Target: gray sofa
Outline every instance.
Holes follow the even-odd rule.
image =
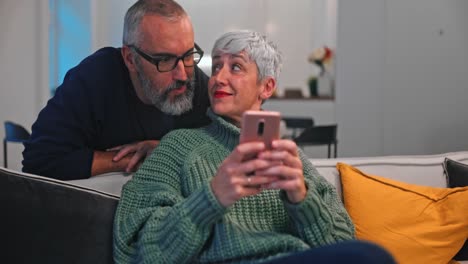
[[[114,211],[117,205],[122,186],[130,179],[131,175],[112,173],[101,175],[90,179],[65,182],[13,171],[0,168],[0,194],[2,210],[5,214],[1,221],[1,233],[8,243],[6,254],[7,263],[112,263],[112,226]],[[341,191],[340,177],[336,168],[336,162],[345,162],[369,173],[410,183],[438,187],[447,187],[447,181],[444,173],[443,162],[446,157],[468,164],[468,152],[455,152],[435,155],[417,156],[397,156],[354,158],[324,159],[310,159],[321,174]],[[460,262],[468,264],[468,258]]]
[[[0,218],[0,232],[3,242],[1,258],[1,263],[113,263],[112,256],[112,230],[114,213],[119,200],[119,196],[65,182],[0,168],[0,210],[3,214]]]

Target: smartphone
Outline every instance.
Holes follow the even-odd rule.
[[[250,142],[255,141],[259,141],[264,142],[267,149],[271,149],[271,144],[273,140],[280,138],[280,126],[281,116],[279,112],[273,111],[247,111],[242,115],[240,138],[240,143]]]

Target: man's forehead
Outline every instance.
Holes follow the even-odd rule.
[[[153,52],[173,53],[176,54],[185,52],[194,47],[194,35],[190,20],[186,17],[180,17],[180,19],[171,20],[157,15],[146,15],[141,22],[139,30],[139,41],[141,46],[145,46]]]

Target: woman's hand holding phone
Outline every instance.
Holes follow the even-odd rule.
[[[266,169],[271,166],[271,161],[258,159],[245,160],[247,156],[255,156],[259,153],[265,150],[265,145],[261,142],[248,142],[243,144],[239,144],[234,150],[221,164],[215,176],[211,181],[211,188],[218,201],[225,207],[229,207],[230,206],[240,199],[244,197],[257,194],[262,191],[261,186],[271,183],[278,180],[275,176],[250,176],[256,171],[261,171]]]
[[[289,201],[293,203],[301,202],[305,198],[306,190],[302,168],[302,163],[299,158],[296,144],[290,140],[279,139],[279,126],[281,118],[278,112],[254,111],[247,111],[244,115],[242,122],[240,141],[241,142],[227,158],[223,161],[211,183],[211,187],[215,196],[224,207],[229,207],[241,198],[259,193],[264,189],[281,189],[286,191]]]
[[[304,200],[306,196],[307,190],[304,179],[302,162],[299,157],[296,144],[291,140],[284,139],[280,140],[275,140],[272,144],[272,150],[263,151],[258,154],[258,159],[267,161],[271,164],[277,163],[277,165],[270,166],[264,169],[257,170],[255,174],[274,178],[277,180],[262,185],[262,189],[281,189],[286,192],[288,199],[291,203],[298,203]]]
[[[280,123],[281,117],[279,112],[261,111],[248,111],[243,114],[240,139],[241,144],[248,142],[263,142],[265,145],[265,150],[247,155],[248,159],[256,159],[267,161],[268,166],[263,169],[255,170],[255,175],[252,179],[259,177],[271,177],[272,181],[261,185],[262,188],[269,189],[282,189],[286,191],[289,201],[293,203],[301,202],[305,197],[307,189],[305,184],[302,167],[302,163],[298,155],[297,146],[292,140],[279,140]]]

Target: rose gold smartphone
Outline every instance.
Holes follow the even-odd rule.
[[[242,120],[240,136],[240,143],[250,142],[255,141],[261,141],[265,143],[267,149],[271,149],[271,142],[276,139],[280,139],[280,126],[281,116],[279,112],[271,111],[246,111],[243,115]]]

